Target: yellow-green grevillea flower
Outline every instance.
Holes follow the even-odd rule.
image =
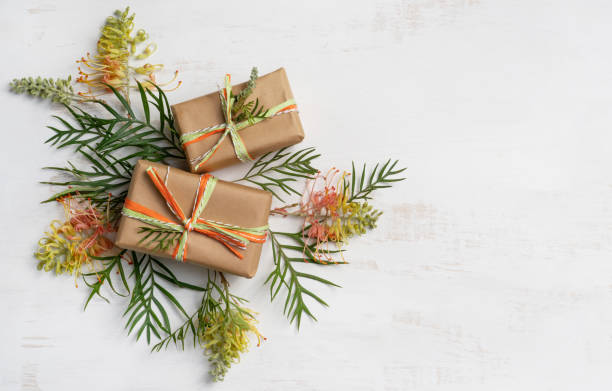
[[[86,85],[88,89],[87,93],[80,92],[80,96],[91,97],[96,96],[96,92],[109,92],[109,86],[126,93],[130,85],[131,79],[138,75],[143,75],[148,78],[141,81],[144,87],[149,88],[156,82],[154,73],[163,68],[163,64],[146,64],[135,67],[130,65],[130,60],[144,60],[153,54],[157,48],[157,44],[149,43],[140,53],[136,53],[137,45],[144,42],[148,39],[148,34],[141,28],[134,33],[134,20],[135,14],[129,14],[129,6],[123,11],[117,10],[113,16],[108,17],[103,27],[97,45],[97,54],[93,55],[89,53],[76,62],[84,66],[79,68],[79,76],[76,81]],[[167,85],[177,78],[178,70],[172,80],[162,85]],[[180,82],[174,87],[177,88]]]
[[[250,333],[255,334],[258,340],[257,347],[264,338],[259,332],[255,326],[256,321],[253,312],[247,309],[236,306],[235,308],[229,306],[224,310],[219,310],[208,314],[200,323],[199,339],[207,354],[212,367],[210,373],[215,381],[222,381],[226,373],[233,363],[239,362],[240,354],[244,353],[248,350]]]

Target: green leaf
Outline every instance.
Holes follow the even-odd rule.
[[[120,92],[111,85],[109,84],[105,84],[107,88],[109,88],[113,93],[117,99],[118,100],[119,100],[123,107],[131,118],[135,118],[136,117],[130,105],[125,98]]]
[[[140,93],[143,109],[145,116],[145,122],[150,125],[150,114],[149,105],[147,99],[146,94],[140,82],[136,82]]]

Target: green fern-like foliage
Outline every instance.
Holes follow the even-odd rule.
[[[321,297],[305,287],[302,281],[309,280],[330,286],[338,287],[340,286],[324,278],[311,273],[305,273],[297,269],[294,263],[309,263],[317,265],[345,264],[345,261],[327,262],[321,262],[315,254],[314,245],[309,245],[304,242],[301,231],[295,233],[277,232],[269,231],[269,238],[272,247],[274,268],[267,278],[265,283],[270,285],[270,292],[271,300],[274,300],[283,287],[286,293],[284,303],[284,312],[292,324],[295,320],[298,330],[301,323],[302,315],[305,314],[315,320],[316,318],[308,307],[308,298],[313,299],[320,304],[327,307],[328,305]],[[285,238],[284,244],[280,238]],[[339,249],[332,252],[339,252]]]
[[[152,347],[152,352],[158,352],[166,348],[171,344],[175,345],[178,349],[185,349],[185,340],[191,337],[193,343],[193,347],[196,347],[199,341],[199,333],[200,325],[207,314],[217,311],[220,305],[219,301],[214,299],[215,291],[220,292],[222,291],[216,282],[217,273],[213,272],[209,272],[202,299],[199,306],[186,320],[183,324],[174,330]]]
[[[42,202],[50,202],[68,195],[72,195],[91,199],[94,205],[103,205],[108,202],[111,222],[116,222],[119,217],[127,192],[127,187],[130,183],[133,164],[129,161],[109,156],[105,156],[88,147],[84,147],[77,152],[92,165],[87,169],[81,169],[69,161],[67,167],[45,167],[45,169],[65,174],[66,180],[43,181],[42,183],[65,188]]]
[[[102,267],[95,271],[83,274],[84,281],[90,290],[85,305],[85,309],[96,295],[109,303],[107,298],[102,295],[103,286],[109,286],[111,292],[119,296],[131,296],[124,314],[128,318],[126,324],[129,333],[136,332],[137,340],[144,334],[148,343],[152,342],[150,337],[154,336],[160,339],[170,334],[171,328],[168,312],[173,308],[185,317],[189,318],[183,306],[172,292],[172,287],[197,291],[205,291],[202,287],[178,280],[174,273],[161,261],[147,254],[141,254],[131,251],[123,250],[116,255],[105,257],[92,257],[97,261],[101,262]],[[122,293],[115,287],[117,275],[122,288],[126,293]],[[126,268],[132,269],[129,273]]]
[[[142,236],[138,243],[144,243],[149,247],[155,250],[165,251],[176,244],[182,233],[173,230],[155,227],[141,226],[138,231]]]
[[[84,308],[85,310],[94,296],[98,296],[108,303],[110,302],[106,297],[102,295],[101,290],[103,286],[108,285],[116,295],[126,297],[130,292],[130,290],[123,264],[123,257],[127,250],[123,250],[118,254],[113,256],[103,257],[91,257],[94,259],[102,263],[102,267],[95,271],[82,274],[86,285],[91,289],[85,303]],[[120,280],[127,294],[120,293],[115,287],[113,281],[113,274],[120,274]]]
[[[366,164],[364,163],[360,173],[356,171],[354,161],[352,165],[352,172],[350,178],[345,180],[345,188],[350,189],[348,202],[371,199],[371,193],[378,189],[389,188],[395,183],[406,179],[398,176],[407,169],[405,168],[397,169],[396,167],[399,161],[390,159],[383,163],[377,163],[369,173],[366,172]]]
[[[71,122],[59,116],[53,116],[61,123],[62,127],[48,126],[54,133],[46,142],[59,148],[73,146],[78,150],[87,147],[104,156],[126,151],[128,147],[134,151],[128,157],[166,162],[170,159],[184,159],[184,155],[177,132],[174,128],[174,121],[168,100],[164,92],[158,86],[154,92],[137,83],[144,117],[140,118],[136,115],[134,109],[116,89],[108,85],[122,110],[117,110],[105,101],[97,100],[91,103],[100,107],[104,113],[103,117],[86,111],[78,107],[67,107],[74,121]],[[158,124],[152,122],[153,118],[152,107],[158,112]]]
[[[297,190],[296,185],[305,179],[311,179],[319,171],[313,167],[314,160],[320,156],[313,147],[298,150],[295,152],[289,150],[289,148],[284,148],[276,152],[265,154],[256,160],[244,176],[234,182],[244,181],[259,187],[273,194],[273,196],[283,202],[282,195],[301,195],[301,189]]]
[[[126,324],[129,333],[135,330],[137,340],[145,333],[147,342],[151,343],[151,335],[155,335],[159,339],[171,332],[171,327],[168,312],[160,298],[169,303],[188,319],[189,316],[183,307],[173,294],[163,285],[162,281],[170,282],[174,285],[184,288],[201,291],[203,288],[179,281],[169,268],[157,259],[149,255],[131,252],[131,260],[134,267],[131,276],[134,283],[132,289],[130,301],[123,315],[128,317]]]
[[[46,141],[57,148],[73,147],[76,153],[91,165],[86,169],[70,162],[66,167],[46,167],[46,169],[65,174],[68,179],[41,182],[64,188],[43,202],[49,202],[70,194],[90,198],[97,206],[108,202],[110,193],[110,206],[112,221],[116,222],[119,217],[135,162],[140,159],[167,162],[176,159],[185,159],[174,125],[174,121],[166,95],[162,90],[156,87],[155,93],[138,85],[141,105],[144,117],[139,119],[133,108],[117,90],[109,86],[117,102],[126,114],[121,114],[107,102],[99,101],[93,102],[102,108],[105,115],[101,116],[78,107],[66,106],[73,120],[55,116],[62,126],[49,126],[54,134]],[[153,122],[154,111],[157,111],[158,124]]]

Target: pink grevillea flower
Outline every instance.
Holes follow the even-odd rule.
[[[57,200],[64,206],[66,219],[63,223],[59,221],[53,221],[50,226],[50,231],[46,232],[44,237],[39,241],[39,248],[35,255],[39,262],[38,268],[47,271],[53,270],[59,274],[66,272],[75,276],[75,284],[78,277],[81,273],[81,269],[84,264],[92,265],[92,257],[98,256],[113,248],[113,243],[104,235],[114,230],[108,219],[108,204],[106,213],[103,213],[92,204],[91,200],[82,198],[77,193],[76,196],[67,196]]]
[[[335,233],[339,231],[331,228],[342,223],[341,211],[346,199],[344,188],[344,178],[349,173],[343,173],[338,179],[339,170],[333,168],[324,175],[318,174],[311,180],[307,182],[306,189],[299,204],[299,214],[304,217],[303,234],[307,239],[314,240],[316,244],[314,253],[315,259],[319,262],[324,263],[333,262],[333,259],[327,246],[330,241],[338,243],[343,239]]]

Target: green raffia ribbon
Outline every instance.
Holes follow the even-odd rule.
[[[268,225],[254,228],[247,228],[199,218],[207,204],[213,192],[218,179],[208,174],[200,176],[198,189],[191,217],[187,218],[176,200],[155,168],[147,167],[146,172],[153,182],[155,186],[165,200],[169,208],[181,224],[171,221],[162,215],[139,204],[129,199],[126,199],[122,214],[159,228],[182,233],[173,253],[175,260],[184,261],[187,253],[187,240],[189,232],[195,231],[217,240],[224,245],[238,257],[242,260],[243,256],[236,248],[244,250],[249,242],[264,243]]]
[[[292,98],[267,110],[265,116],[255,118],[237,123],[232,122],[232,109],[233,101],[231,93],[231,76],[226,73],[225,80],[225,86],[219,93],[224,116],[226,123],[221,124],[183,134],[180,138],[183,147],[218,133],[223,132],[213,147],[204,154],[191,160],[191,164],[195,164],[195,170],[197,170],[212,157],[219,147],[221,143],[229,134],[231,138],[237,158],[243,162],[252,161],[253,159],[249,153],[238,131],[272,117],[278,115],[295,111],[297,107],[295,100]]]

